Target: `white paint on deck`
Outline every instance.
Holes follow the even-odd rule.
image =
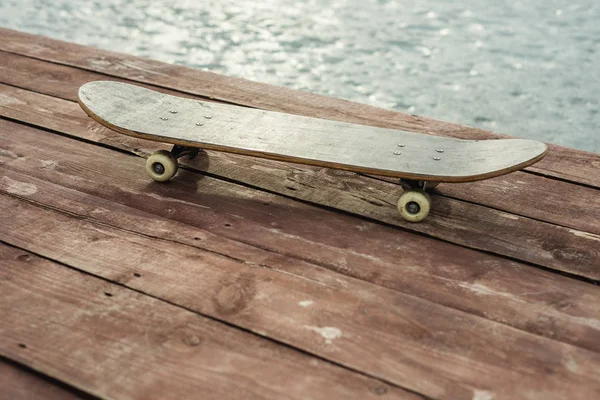
[[[11,194],[22,196],[30,196],[36,193],[38,189],[36,185],[24,182],[17,181],[10,178],[5,175],[2,179],[3,184],[0,186],[7,192]]]
[[[297,303],[302,307],[308,307],[315,303],[311,300],[304,300]]]
[[[325,344],[331,344],[334,340],[339,338],[342,336],[342,332],[340,329],[333,327],[323,327],[305,326],[305,328],[309,329],[314,332],[318,334],[325,339]]]
[[[494,400],[495,397],[494,394],[488,391],[482,390],[474,390],[474,394],[472,400]]]
[[[600,242],[600,236],[590,233],[576,230],[570,229],[569,228],[569,232],[578,237],[581,237],[587,239],[595,240]]]

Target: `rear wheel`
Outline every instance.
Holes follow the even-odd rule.
[[[408,190],[401,195],[397,206],[401,215],[406,221],[413,222],[419,222],[426,218],[429,213],[431,205],[431,200],[429,194],[420,190]]]
[[[165,182],[172,178],[176,173],[178,169],[178,165],[176,157],[171,152],[163,150],[161,150],[152,154],[146,161],[146,170],[149,176],[154,180],[158,182]]]

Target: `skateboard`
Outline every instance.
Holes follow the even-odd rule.
[[[519,170],[542,159],[548,150],[544,143],[522,139],[482,140],[464,140],[361,125],[176,97],[133,85],[110,81],[94,81],[81,86],[78,94],[79,104],[88,115],[110,129],[123,134],[145,139],[173,144],[172,151],[158,150],[146,160],[146,170],[151,178],[159,182],[169,181],[178,171],[177,159],[183,156],[195,157],[201,149],[215,150],[277,160],[398,178],[404,190],[398,202],[398,210],[405,221],[416,222],[423,220],[430,211],[431,201],[428,191],[441,182],[467,182],[491,178]]]

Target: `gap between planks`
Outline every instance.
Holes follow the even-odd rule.
[[[10,313],[27,303],[27,295],[42,297],[51,304],[57,301],[82,309],[64,313],[56,304],[48,310],[46,304],[42,307],[28,306],[27,312],[3,332],[24,345],[8,347],[1,350],[5,357],[18,359],[21,363],[30,364],[45,374],[102,398],[139,398],[140,393],[154,393],[147,388],[147,380],[134,377],[148,374],[154,376],[153,383],[167,379],[167,390],[162,389],[162,398],[182,398],[190,384],[205,393],[221,393],[217,398],[248,398],[281,397],[302,399],[307,395],[316,398],[364,398],[369,395],[384,394],[397,398],[416,400],[424,398],[419,395],[287,345],[208,316],[125,285],[51,259],[0,241],[0,257],[9,263],[2,266],[25,264],[19,269],[12,269],[11,279],[4,281],[8,302],[14,300],[13,308],[3,310]],[[55,346],[47,347],[47,337],[36,338],[38,330],[20,321],[32,319],[57,327],[45,332],[49,337],[62,330],[53,341]],[[114,386],[110,375],[115,372],[132,376],[127,380],[136,388]],[[21,296],[11,296],[10,283],[26,279],[27,285],[11,284],[20,290],[28,286],[38,286],[39,292],[28,290]],[[52,354],[70,346],[79,346],[78,355],[71,351],[52,361]],[[156,353],[165,353],[154,361],[132,362],[130,348],[139,348],[132,353],[141,355],[133,358],[156,358]],[[180,373],[194,379],[179,382],[184,388],[169,386]],[[114,327],[131,318],[134,329]],[[93,376],[80,375],[80,370],[91,369],[99,371]],[[103,304],[100,298],[121,303],[114,307]],[[146,370],[160,361],[163,367],[158,375],[156,369]],[[92,335],[86,340],[76,339],[80,332]],[[93,353],[99,350],[111,357],[99,357]],[[79,324],[91,324],[92,329],[81,329]],[[151,324],[144,333],[147,320],[160,323]],[[79,287],[95,287],[92,293]],[[216,367],[214,373],[221,376],[216,380],[210,369]],[[208,345],[215,357],[206,354]],[[279,374],[287,375],[285,381],[280,380]],[[45,364],[47,354],[52,362]],[[93,318],[104,313],[106,318]],[[108,338],[116,335],[125,335],[120,338]],[[171,341],[182,341],[166,346]],[[112,363],[112,368],[101,368]],[[114,347],[113,342],[123,344]],[[97,300],[91,293],[99,295]],[[65,364],[65,358],[72,360]]]
[[[600,226],[596,221],[600,211],[600,201],[594,201],[594,196],[591,191],[577,186],[562,184],[560,178],[543,179],[541,175],[534,172],[516,172],[506,176],[467,185],[447,185],[443,191],[438,193],[447,193],[450,197],[481,204],[483,198],[485,205],[500,210],[563,226],[600,234]],[[568,191],[576,203],[570,207],[559,210],[554,204],[558,201],[565,201],[562,193]],[[70,99],[77,92],[77,85],[94,78],[90,77],[80,79],[75,82],[64,82],[58,87],[63,88],[73,84]],[[502,182],[507,187],[526,183],[526,187],[509,193],[501,190],[495,182]],[[533,207],[521,207],[518,205],[530,203],[533,198],[539,206]],[[72,74],[61,73],[60,76],[68,76],[79,75],[82,71],[73,68]],[[580,210],[585,210],[591,217],[576,218],[580,215]],[[240,156],[222,156],[234,160],[241,160]],[[57,85],[53,85],[43,92],[52,92]],[[121,143],[127,143],[129,139],[121,139]],[[47,85],[45,80],[38,85]],[[115,145],[122,148],[116,140]],[[535,175],[540,178],[536,178],[527,175]],[[286,195],[291,196],[289,190]],[[588,210],[591,204],[593,209]],[[25,68],[24,64],[18,66]],[[134,152],[140,156],[139,151]],[[77,118],[75,115],[69,118]]]
[[[0,399],[5,400],[31,400],[35,399],[52,400],[99,400],[100,398],[79,390],[78,389],[44,374],[40,371],[36,371],[23,364],[17,363],[16,361],[0,356]]]
[[[595,328],[584,321],[592,323],[598,292],[590,286],[557,278],[556,275],[535,271],[515,263],[471,251],[462,253],[456,249],[444,249],[445,245],[435,241],[437,252],[424,257],[422,248],[431,248],[431,240],[398,233],[398,239],[403,242],[403,256],[406,268],[386,249],[372,249],[377,258],[344,250],[337,252],[325,247],[329,251],[315,260],[314,256],[324,252],[316,242],[307,242],[305,247],[310,248],[314,258],[306,262],[349,276],[480,316],[547,337],[598,350],[594,336],[598,335],[600,324]],[[222,228],[232,224],[217,218],[212,206],[182,214],[179,219],[187,224],[194,223],[193,213],[202,221],[215,221],[203,228],[202,234],[186,225],[160,218],[96,197],[80,197],[79,192],[17,173],[8,173],[3,180],[2,191],[23,200],[70,216],[135,234],[164,239],[227,257],[234,261],[245,260],[244,265],[253,266],[270,265],[277,273],[291,262],[297,264],[292,275],[304,279],[303,275],[311,265],[290,258],[306,258],[300,254],[281,254],[272,244],[265,249],[264,243],[273,242],[274,238],[265,237],[266,230],[248,230],[239,218],[232,221],[234,228]],[[328,218],[325,211],[314,210],[317,215],[305,215],[308,220],[327,220],[332,224],[349,218],[337,215]],[[222,240],[239,240],[249,236],[265,238],[255,243],[225,244]],[[373,235],[376,243],[389,241],[390,236],[384,232],[393,230],[374,225],[382,233]],[[451,276],[447,271],[462,267],[468,273],[464,278]],[[223,235],[212,244],[206,240],[214,234]],[[292,236],[288,242],[295,248],[300,237]],[[531,298],[529,292],[535,293],[540,285],[547,289]],[[206,196],[212,192],[209,182],[204,182]],[[244,202],[244,211],[254,202],[248,197]],[[226,232],[239,232],[239,236],[230,239]],[[346,236],[351,237],[350,225],[345,227]],[[148,207],[150,197],[141,201]],[[341,256],[346,262],[336,265]],[[106,187],[104,183],[95,180],[95,184]],[[322,284],[318,279],[309,278],[310,281]],[[264,194],[254,201],[263,202]],[[158,207],[171,209],[168,203]],[[469,267],[463,266],[464,260],[469,260]],[[485,275],[494,275],[493,280],[486,279]],[[130,221],[128,228],[120,221]],[[152,227],[158,224],[160,228],[157,232]],[[480,258],[481,268],[475,267]],[[368,243],[369,239],[361,238],[362,242]],[[420,263],[416,269],[409,266]],[[496,263],[503,269],[493,268]],[[123,169],[123,174],[130,175],[127,170]],[[364,232],[367,227],[363,225],[360,230]],[[296,204],[298,211],[304,208]],[[516,280],[518,275],[527,276]],[[588,314],[591,318],[580,318]]]
[[[363,199],[366,186],[355,174],[345,174],[343,181],[339,179],[340,173],[335,171],[330,175],[310,175],[309,179],[318,179],[320,187],[329,187],[331,193],[302,186],[291,197],[331,207],[393,225],[402,227],[463,246],[482,250],[591,279],[597,280],[596,261],[600,255],[600,240],[595,240],[595,235],[512,215],[487,208],[454,201],[448,198],[439,197],[433,213],[435,217],[417,224],[408,224],[398,220],[395,208],[374,207]],[[72,126],[65,126],[61,121],[73,121],[75,117],[69,111],[61,112],[58,120],[63,130],[71,134],[87,136],[93,142],[108,144],[127,150],[134,146],[144,148],[144,142],[134,140],[122,142],[123,136],[99,127],[90,131],[85,126],[94,122],[84,119]],[[272,177],[264,171],[245,166],[238,172],[243,174],[242,183],[284,194],[286,184]],[[239,182],[236,162],[228,162],[214,171],[215,162],[201,172],[215,173],[219,178],[229,175],[235,182]],[[281,171],[272,169],[272,163],[267,163],[269,171],[284,175],[286,183],[290,173],[304,180],[303,173],[299,175],[285,164]],[[527,234],[527,241],[517,240],[514,233],[520,231]],[[230,161],[228,157],[224,158],[218,153],[210,153],[216,161]],[[378,196],[390,196],[385,187],[373,192]],[[354,196],[346,190],[356,186],[361,193],[359,197]],[[82,158],[82,166],[94,162],[94,156]],[[577,260],[582,266],[576,269],[572,261]],[[118,143],[114,143],[106,138],[117,137]],[[258,166],[262,165],[261,160],[253,161]],[[551,243],[545,243],[552,238],[552,248],[547,248]],[[452,210],[452,215],[446,215]]]
[[[528,390],[538,393],[541,398],[562,397],[566,392],[583,398],[600,384],[600,377],[593,374],[595,364],[600,365],[600,355],[556,341],[550,340],[421,300],[402,295],[361,281],[346,279],[343,285],[329,278],[330,272],[312,268],[311,272],[331,281],[325,288],[308,281],[260,268],[253,268],[199,253],[195,250],[172,244],[166,245],[134,235],[94,228],[86,221],[19,203],[9,208],[20,211],[14,216],[14,224],[29,227],[30,233],[11,229],[3,239],[30,250],[41,249],[45,256],[107,279],[120,281],[127,285],[191,308],[202,314],[207,314],[312,353],[327,354],[327,359],[385,381],[431,397],[450,398],[471,398],[473,387],[496,393],[498,398],[511,398],[514,390]],[[297,330],[298,327],[323,327],[323,315],[328,315],[327,322],[341,333],[324,345],[312,329]],[[312,291],[318,292],[318,299],[310,308],[300,308],[297,302],[312,297]],[[554,384],[541,383],[548,370],[552,370]],[[64,243],[74,244],[77,240],[94,246],[64,247]],[[164,265],[177,265],[177,275],[165,269]],[[36,244],[26,238],[27,233],[39,238]],[[139,271],[143,278],[133,279],[133,271]],[[473,371],[488,371],[483,376]],[[277,307],[273,306],[272,299],[277,299]],[[41,225],[38,229],[28,221]],[[574,362],[578,369],[569,369]]]

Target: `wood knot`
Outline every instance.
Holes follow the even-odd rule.
[[[189,336],[184,339],[184,343],[188,345],[189,346],[194,347],[200,345],[202,341],[198,336],[194,335],[190,336]]]
[[[228,282],[222,285],[219,291],[213,301],[214,306],[217,312],[223,315],[230,315],[238,313],[247,307],[256,294],[255,284],[252,275],[242,275],[232,282]]]

